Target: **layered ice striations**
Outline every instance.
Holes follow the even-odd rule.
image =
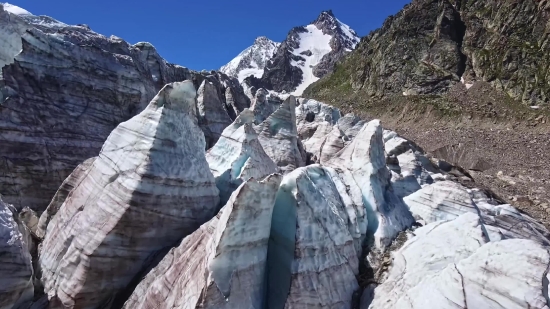
[[[305,153],[298,138],[297,131],[295,110],[296,102],[296,97],[290,96],[281,104],[279,108],[262,123],[258,126],[259,140],[265,151],[268,155],[283,172],[287,173],[297,168],[305,165]]]
[[[368,222],[368,233],[373,236],[376,248],[383,248],[388,245],[399,232],[411,226],[414,220],[408,208],[393,190],[390,171],[386,167],[382,126],[378,120],[374,120],[364,125],[352,142],[338,153],[326,165],[342,172],[347,185],[353,185],[361,188],[362,199],[367,212]]]
[[[197,122],[195,112],[196,92],[192,82],[186,81],[165,86],[143,112],[118,126],[107,139],[99,155],[89,168],[75,170],[86,174],[67,196],[54,217],[48,224],[39,259],[45,290],[52,307],[90,308],[108,305],[121,290],[126,288],[135,275],[148,265],[150,257],[160,250],[175,244],[214,216],[218,203],[219,192],[204,156],[205,141]]]
[[[279,186],[281,179],[281,175],[272,175],[261,181],[251,179],[242,184],[234,193],[218,215],[183,240],[179,246],[171,250],[164,258],[141,282],[123,307],[129,309],[165,309],[226,308],[264,308],[267,293],[265,284],[266,265],[272,215]]]
[[[251,178],[262,179],[271,174],[277,172],[277,167],[264,150],[259,142],[257,133],[253,130],[254,113],[246,108],[230,126],[223,131],[220,138],[213,148],[207,152],[206,158],[212,172],[216,180],[216,184],[220,192],[220,204],[224,205],[233,191],[243,182]]]

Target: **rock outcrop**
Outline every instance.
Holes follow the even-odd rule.
[[[31,241],[29,232],[22,223],[18,220],[16,211],[11,205],[7,205],[0,198],[0,309],[22,308],[32,302],[34,293],[33,282],[33,273],[32,260],[30,252]]]
[[[164,258],[140,283],[124,307],[129,309],[192,308],[263,308],[267,292],[264,285],[271,221],[276,195],[281,179],[280,175],[272,175],[261,181],[252,179],[244,183],[236,190],[217,216],[202,226],[195,232],[184,239],[178,247],[171,250]]]
[[[206,159],[213,174],[216,180],[216,184],[220,192],[220,204],[224,206],[232,193],[240,186],[243,181],[247,181],[251,178],[258,179],[262,179],[269,175],[277,172],[277,166],[265,152],[258,139],[258,135],[253,128],[254,115],[252,111],[245,109],[230,126],[223,131],[221,137],[213,148],[206,153]]]
[[[259,78],[263,75],[264,69],[268,62],[274,55],[281,43],[274,42],[264,36],[261,36],[255,39],[254,44],[243,51],[236,57],[227,64],[221,67],[220,71],[232,77],[237,78],[241,83],[247,76],[254,76]]]
[[[176,244],[179,240],[195,231],[199,226],[213,217],[218,203],[218,191],[204,156],[205,141],[197,123],[195,111],[196,91],[191,81],[166,85],[143,112],[118,126],[110,135],[97,158],[88,168],[75,170],[87,173],[66,197],[56,214],[48,225],[40,254],[40,265],[46,293],[52,307],[89,308],[108,305],[121,290],[125,289],[139,271],[146,267],[156,252]],[[73,179],[81,178],[75,175]]]
[[[244,80],[244,83],[257,89],[263,88],[281,93],[285,92],[300,96],[306,87],[333,70],[335,63],[356,47],[360,39],[352,29],[338,20],[331,11],[323,11],[316,20],[307,26],[295,27],[289,32],[286,38],[279,46],[273,57],[266,63],[262,76],[250,76]]]
[[[432,223],[415,231],[415,237],[408,241],[394,256],[394,263],[387,280],[376,289],[374,299],[369,308],[510,308],[547,308],[547,297],[548,281],[546,277],[550,260],[550,256],[546,248],[534,241],[522,239],[505,239],[498,230],[491,226],[484,225],[476,214],[467,213],[452,221]]]
[[[549,38],[547,30],[549,3],[537,1],[523,1],[519,4],[514,0],[467,1],[461,0],[444,1],[424,0],[414,0],[395,15],[388,18],[380,29],[374,31],[364,38],[352,54],[336,67],[335,73],[311,87],[304,94],[315,98],[331,92],[336,97],[348,94],[351,90],[358,91],[374,100],[392,96],[447,93],[454,84],[464,83],[468,88],[477,82],[488,82],[511,97],[530,105],[547,105],[550,101],[549,72],[544,64],[549,62]]]
[[[296,117],[295,112],[296,98],[292,96],[284,101],[277,110],[264,121],[258,128],[259,137],[258,138],[265,151],[268,155],[283,172],[290,172],[296,168],[304,166],[306,162],[305,154],[297,134]]]

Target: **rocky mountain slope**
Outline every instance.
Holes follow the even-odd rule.
[[[377,99],[391,95],[438,94],[447,92],[453,85],[461,82],[470,85],[479,81],[484,81],[527,105],[546,105],[549,101],[548,71],[550,40],[547,27],[550,5],[549,1],[516,1],[414,0],[398,13],[386,20],[381,28],[372,32],[362,40],[356,51],[339,66],[335,74],[316,84],[306,93],[310,95],[339,91],[360,91],[373,98]]]
[[[239,112],[250,106],[250,101],[237,80],[218,72],[199,73],[177,65],[167,63],[148,42],[132,45],[117,37],[106,37],[94,32],[84,25],[69,26],[48,17],[38,17],[27,13],[17,15],[4,10],[0,4],[0,64],[3,68],[0,83],[0,130],[3,141],[0,169],[0,189],[6,201],[19,207],[30,206],[38,210],[44,210],[60,185],[76,166],[88,158],[96,156],[109,133],[120,123],[139,113],[165,84],[176,81],[192,80],[197,90],[206,79],[209,84],[202,94],[217,100],[206,102],[217,112],[198,119],[206,136],[208,149],[214,144],[226,125],[230,124]],[[223,126],[211,126],[223,118]],[[10,10],[22,13],[9,6]]]
[[[274,42],[265,37],[261,36],[254,41],[254,44],[243,51],[236,57],[227,64],[218,69],[229,76],[237,78],[241,83],[247,76],[254,76],[259,78],[263,75],[264,69],[279,47],[280,43]]]
[[[289,96],[283,102],[267,99],[268,90],[257,90],[250,110],[238,80],[218,72],[198,73],[164,62],[149,43],[128,44],[119,39],[102,37],[81,25],[39,29],[24,18],[0,10],[0,20],[17,32],[0,31],[0,39],[11,43],[0,50],[9,56],[19,34],[22,50],[3,68],[0,134],[11,157],[1,154],[9,164],[2,172],[0,191],[18,188],[16,202],[45,200],[48,192],[57,189],[45,211],[16,207],[0,200],[0,309],[158,308],[339,308],[343,309],[418,308],[450,308],[547,309],[549,305],[550,232],[542,222],[506,203],[473,174],[491,169],[500,157],[483,161],[487,147],[505,153],[493,140],[458,137],[457,147],[444,145],[442,120],[458,118],[477,126],[491,115],[495,121],[482,128],[495,135],[506,134],[506,127],[493,131],[500,122],[520,115],[501,116],[518,107],[490,93],[491,85],[478,82],[468,89],[459,82],[445,95],[426,97],[417,95],[397,96],[405,101],[356,102],[355,106],[378,112],[387,123],[360,113],[350,113],[318,100]],[[382,126],[386,123],[404,130],[403,124],[440,147],[429,155],[416,143]],[[61,163],[78,165],[61,183],[45,172]],[[539,150],[534,142],[531,157],[517,155],[517,161],[532,160]],[[462,113],[481,110],[488,114],[480,118],[467,117]],[[446,129],[470,133],[475,127],[463,126]],[[517,178],[501,173],[499,177],[511,184]],[[541,127],[544,118],[537,118],[532,134]],[[147,102],[143,102],[152,90],[157,93]],[[437,156],[443,156],[459,163],[455,165]],[[431,121],[430,125],[417,120],[422,117]],[[444,13],[452,9],[442,2]],[[545,178],[543,165],[537,172]]]
[[[220,70],[230,75],[238,75],[240,80],[248,76],[244,84],[257,89],[262,88],[278,92],[284,92],[301,95],[305,88],[331,71],[337,61],[356,47],[360,39],[356,33],[347,25],[338,20],[331,11],[324,11],[310,25],[292,28],[286,38],[277,48],[275,53],[267,59],[262,59],[275,44],[263,38],[257,39],[255,45],[247,49],[236,58]],[[259,58],[252,62],[247,59],[252,57]],[[262,68],[262,72],[256,70]]]
[[[387,19],[381,28],[365,37],[354,52],[339,64],[333,73],[310,86],[303,95],[318,99],[355,113],[367,119],[380,118],[391,128],[414,141],[431,154],[468,169],[477,182],[491,188],[502,198],[549,224],[550,183],[548,170],[541,168],[548,163],[543,154],[550,150],[548,139],[550,133],[548,107],[548,87],[550,79],[547,70],[548,62],[548,16],[550,5],[548,1],[456,1],[415,0],[394,16]]]

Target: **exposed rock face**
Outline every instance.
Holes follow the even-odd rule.
[[[336,171],[316,165],[310,165],[296,170],[285,176],[277,197],[274,211],[268,257],[268,308],[351,308],[352,294],[359,288],[355,277],[359,270],[360,244],[366,229],[366,217],[362,204],[353,205]],[[347,198],[343,199],[340,194]]]
[[[367,212],[369,224],[368,231],[374,238],[374,243],[377,248],[383,248],[389,245],[399,232],[411,226],[414,221],[412,216],[407,207],[395,193],[392,188],[390,171],[386,167],[384,151],[383,130],[378,120],[373,120],[364,126],[352,142],[343,149],[332,159],[326,165],[341,171],[347,185],[354,183],[361,191]]]
[[[535,241],[520,239],[503,239],[498,230],[490,226],[483,227],[478,215],[467,213],[452,221],[432,223],[415,231],[415,237],[407,242],[394,256],[394,264],[390,271],[388,279],[376,289],[373,303],[368,308],[424,308],[428,307],[441,308],[547,308],[546,302],[548,281],[546,275],[550,258],[548,251]],[[491,242],[484,236],[489,235]]]
[[[237,78],[241,83],[247,76],[253,76],[261,78],[265,67],[268,62],[274,55],[280,44],[272,41],[266,37],[262,36],[256,38],[253,45],[247,48],[227,64],[220,68],[220,71],[232,77]]]
[[[284,92],[300,95],[309,85],[334,69],[334,64],[358,44],[359,38],[353,30],[335,18],[331,11],[323,11],[315,21],[306,26],[296,27],[291,30],[284,41],[280,45],[272,59],[266,64],[263,73],[260,77],[250,76],[244,82],[250,86],[258,88],[264,88],[278,92]]]
[[[258,135],[254,130],[252,126],[254,119],[254,115],[252,111],[245,109],[230,126],[223,131],[221,137],[213,148],[207,152],[206,158],[212,172],[216,180],[216,184],[220,192],[220,204],[224,206],[231,194],[239,187],[242,182],[251,178],[258,179],[262,179],[271,174],[277,172],[277,167],[263,149],[258,139]]]
[[[301,143],[298,139],[297,133],[295,109],[296,103],[295,97],[291,96],[281,104],[281,106],[259,126],[258,130],[259,134],[259,140],[265,151],[268,155],[283,172],[289,172],[297,168],[305,165],[305,154],[300,147]]]
[[[462,82],[468,87],[478,81],[489,82],[496,88],[504,91],[513,98],[531,105],[547,104],[550,100],[549,74],[546,66],[542,65],[550,61],[547,27],[549,6],[547,2],[533,1],[524,1],[520,4],[513,0],[468,1],[462,0],[443,1],[431,0],[414,0],[394,16],[389,17],[380,28],[364,38],[352,55],[344,60],[333,75],[313,86],[305,94],[309,96],[332,92],[340,92],[344,89],[358,90],[374,99],[395,95],[438,94],[446,93],[455,84]]]
[[[124,307],[129,309],[190,308],[263,308],[266,292],[264,282],[272,213],[274,208],[275,198],[281,179],[280,175],[272,175],[262,181],[250,180],[241,185],[216,217],[200,227],[197,231],[185,238],[179,246],[171,250],[158,265],[140,283]]]
[[[148,259],[159,250],[172,245],[213,217],[218,203],[218,191],[204,156],[205,141],[197,124],[195,112],[196,92],[191,81],[166,85],[143,112],[118,126],[111,134],[104,145],[101,152],[89,168],[76,170],[86,174],[68,195],[49,224],[41,250],[40,263],[45,290],[53,307],[90,308],[108,304],[118,292],[126,287],[137,273],[149,263]]]
[[[30,238],[30,234],[22,223],[17,218],[16,210],[10,205],[5,204],[0,198],[0,308],[4,309],[19,308],[29,304],[32,301],[34,292],[33,287],[33,275],[32,260],[29,248],[31,242]]]
[[[211,148],[217,141],[220,137],[224,129],[231,124],[232,121],[227,112],[223,107],[223,104],[218,95],[217,90],[213,83],[209,82],[208,80],[204,80],[198,90],[197,106],[198,114],[199,124],[205,135],[207,146],[207,148]]]

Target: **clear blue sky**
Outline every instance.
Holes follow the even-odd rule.
[[[255,38],[263,35],[275,41],[282,41],[292,27],[308,24],[316,18],[322,10],[332,9],[336,17],[347,24],[361,36],[367,35],[370,31],[380,27],[385,18],[397,12],[411,0],[307,0],[278,0],[274,1],[230,0],[147,0],[21,0],[3,1],[19,6],[36,15],[47,15],[69,24],[88,24],[94,31],[108,36],[113,34],[133,43],[144,41],[151,42],[163,57],[170,61],[196,70],[207,69],[216,69],[228,62],[244,49],[252,44]]]

